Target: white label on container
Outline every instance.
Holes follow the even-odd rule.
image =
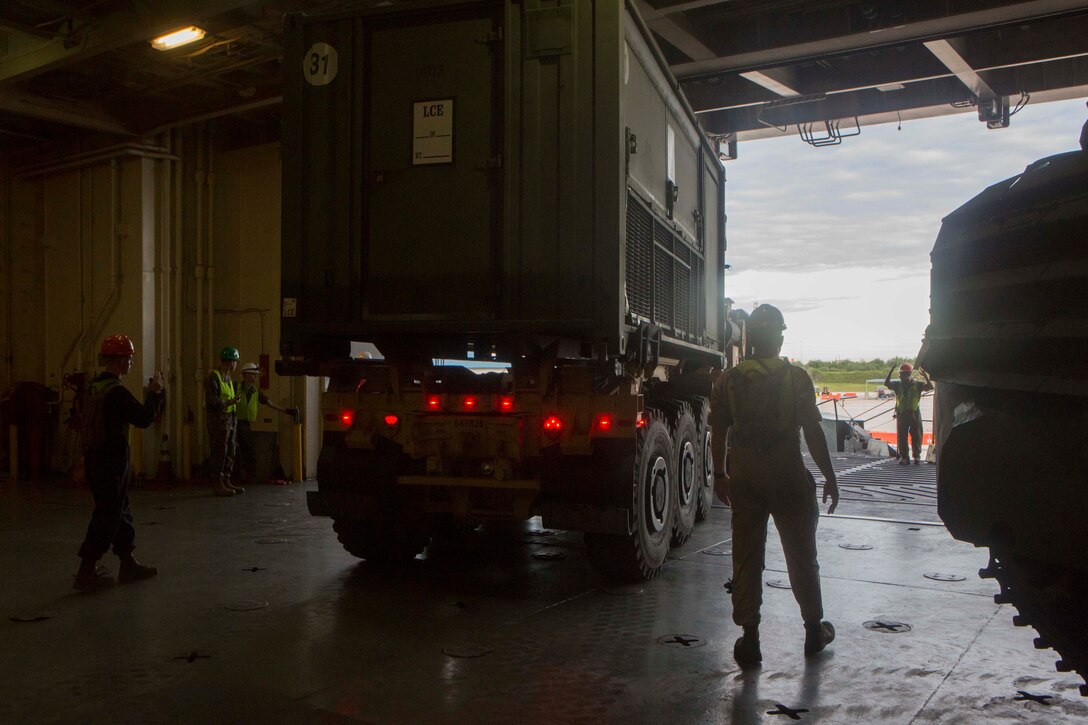
[[[413,148],[412,165],[418,165],[453,163],[453,122],[454,102],[453,98],[413,103]]]
[[[297,316],[297,298],[283,298],[282,307],[282,316],[286,318],[292,318]]]
[[[307,82],[314,86],[325,86],[332,82],[337,75],[338,63],[338,54],[334,47],[324,42],[314,43],[303,58],[303,75]]]
[[[675,133],[672,126],[668,124],[667,129],[667,178],[675,182],[676,181],[675,160]]]

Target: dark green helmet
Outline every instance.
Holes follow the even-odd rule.
[[[785,331],[786,327],[782,313],[778,308],[768,304],[761,304],[753,310],[747,322],[749,329],[758,330]]]
[[[225,361],[237,361],[241,358],[238,349],[232,346],[225,346],[220,353],[220,360]]]

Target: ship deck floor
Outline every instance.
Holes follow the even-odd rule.
[[[835,460],[844,492],[838,515],[821,517],[818,535],[825,608],[839,636],[824,654],[805,660],[800,615],[789,589],[764,587],[763,667],[743,673],[731,658],[737,628],[722,584],[731,576],[729,509],[719,505],[651,583],[614,587],[591,570],[579,533],[542,530],[538,519],[505,538],[479,532],[456,546],[435,544],[407,570],[389,574],[353,558],[339,547],[328,520],[308,516],[304,494],[312,485],[254,486],[242,497],[218,499],[197,488],[133,492],[140,558],[161,568],[158,578],[83,595],[70,589],[77,548],[92,507],[88,493],[56,484],[0,483],[0,614],[0,722],[417,723],[852,723],[1085,722],[1088,700],[1078,694],[1079,678],[1054,672],[1055,652],[1032,649],[1033,631],[1012,626],[1013,608],[993,604],[996,583],[977,578],[987,553],[952,539],[936,517],[934,469],[839,455]],[[771,526],[765,581],[786,579],[780,547]]]

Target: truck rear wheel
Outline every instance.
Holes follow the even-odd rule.
[[[701,476],[696,496],[696,503],[695,522],[703,522],[709,518],[713,500],[713,460],[711,446],[711,431],[709,425],[709,401],[704,398],[697,398],[693,408],[693,414],[696,424],[696,439],[698,443],[698,470]]]
[[[611,475],[627,490],[625,504],[631,507],[630,531],[625,535],[586,533],[585,540],[590,561],[598,571],[609,578],[624,581],[650,580],[658,573],[669,551],[675,508],[673,504],[677,459],[668,428],[659,413],[647,411],[649,425],[636,437],[633,455],[620,455]]]
[[[414,533],[398,533],[390,526],[351,519],[333,518],[333,528],[339,541],[345,550],[352,555],[378,565],[404,565],[413,560],[427,545],[429,537]]]
[[[672,544],[678,546],[683,545],[691,535],[695,524],[697,508],[697,498],[704,478],[700,463],[699,441],[695,423],[690,406],[686,403],[681,403],[672,422],[672,435],[677,457],[677,468],[674,501],[675,509],[672,536]]]

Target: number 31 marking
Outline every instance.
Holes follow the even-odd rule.
[[[327,85],[333,81],[337,74],[338,66],[338,55],[336,49],[327,43],[322,42],[313,44],[303,58],[303,71],[304,77],[308,83],[314,86],[322,86]]]

